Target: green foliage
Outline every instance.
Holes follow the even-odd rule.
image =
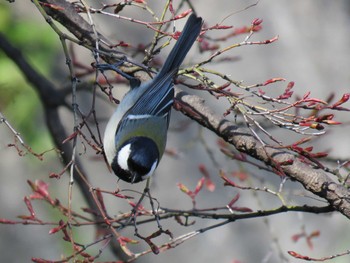
[[[44,123],[40,101],[36,93],[13,62],[0,50],[0,109],[20,133],[27,143],[35,150],[40,151],[48,149],[52,145]],[[59,49],[57,37],[52,31],[50,27],[43,21],[36,21],[18,17],[14,17],[9,6],[4,4],[0,4],[0,30],[9,40],[15,47],[19,48],[24,56],[33,67],[46,77],[50,76],[51,66]]]

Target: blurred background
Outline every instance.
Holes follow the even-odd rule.
[[[248,46],[232,49],[227,55],[237,57],[237,61],[211,65],[213,69],[229,74],[232,79],[241,80],[246,84],[262,83],[271,78],[280,77],[295,82],[294,93],[302,95],[310,90],[313,97],[325,99],[334,91],[337,99],[350,90],[349,62],[350,58],[350,2],[346,0],[331,1],[323,0],[304,1],[262,0],[255,6],[238,13],[256,1],[223,0],[215,1],[204,0],[192,2],[198,14],[203,17],[207,25],[214,25],[226,18],[224,24],[236,27],[249,26],[255,18],[263,19],[262,31],[253,35],[253,41],[266,40],[278,35],[280,40],[270,45]],[[345,217],[338,214],[319,215],[295,213],[287,213],[264,218],[238,221],[202,234],[176,248],[157,255],[150,254],[142,258],[140,262],[284,262],[303,262],[288,256],[287,251],[292,250],[313,257],[329,256],[349,249],[350,238],[349,223]],[[176,156],[165,155],[156,172],[152,185],[152,195],[159,201],[161,206],[176,209],[191,209],[192,205],[190,199],[178,190],[177,183],[183,183],[192,190],[202,175],[198,168],[200,164],[205,164],[216,187],[214,193],[205,189],[198,197],[198,208],[223,206],[239,192],[235,189],[224,188],[218,174],[219,168],[229,173],[240,170],[240,164],[225,157],[218,149],[216,136],[200,127],[177,112],[173,111],[167,147],[170,152],[176,152]],[[20,157],[15,149],[7,145],[14,142],[14,136],[2,122],[0,128],[0,218],[15,220],[17,216],[29,214],[22,199],[32,193],[25,181],[41,179],[49,183],[51,195],[66,205],[68,197],[68,179],[65,175],[59,180],[47,178],[51,172],[59,173],[63,168],[55,151],[47,153],[42,161],[30,155]],[[17,2],[0,4],[0,29],[23,53],[37,70],[58,85],[69,85],[69,77],[59,40],[31,2]],[[43,152],[54,147],[46,127],[39,97],[10,60],[0,50],[0,110],[27,143],[37,152]],[[69,245],[62,242],[61,234],[49,235],[50,226],[0,225],[0,253],[2,262],[30,262],[31,258],[59,259]],[[96,27],[110,39],[134,43],[151,42],[152,32],[141,26],[110,18],[94,16]],[[103,160],[92,151],[85,152],[80,146],[79,153],[93,186],[112,191],[116,188],[142,190],[142,185],[131,186],[117,181],[115,176],[109,173]],[[349,159],[349,114],[338,114],[335,119],[344,123],[341,128],[331,127],[329,134],[314,142],[317,151],[331,151],[333,158]],[[281,205],[279,200],[264,193],[241,192],[237,205],[256,209],[270,209]],[[287,182],[286,199],[289,204],[324,204],[302,195],[306,192],[297,182]],[[179,225],[172,219],[162,221],[163,229],[169,228],[176,236],[219,222],[196,219],[196,224],[186,228]],[[280,178],[247,166],[247,172],[263,185],[278,191]],[[102,130],[115,107],[105,99],[99,99],[96,108]],[[60,213],[38,201],[33,203],[39,217],[56,223]],[[131,209],[124,200],[106,197],[105,201],[111,215]],[[320,237],[313,239],[313,250],[302,239],[295,244],[291,237],[304,229],[309,233],[320,229]],[[75,229],[77,240],[83,243],[92,242],[95,234],[93,227]],[[218,114],[224,113],[228,105],[198,92]],[[73,207],[78,210],[86,206],[75,184],[73,195]],[[91,102],[91,94],[80,92],[79,106],[87,112]],[[79,61],[89,66],[93,61],[92,54],[78,49]],[[64,108],[61,113],[69,133],[73,131],[73,121],[69,112]],[[278,139],[289,142],[297,138],[287,132],[277,132]],[[149,0],[149,5],[160,14],[162,6],[157,7],[159,1]],[[100,260],[115,260],[109,251],[105,250]],[[201,59],[193,55],[197,51],[195,47],[187,58],[187,62]],[[349,255],[332,260],[336,263],[349,262]],[[134,12],[131,7],[125,11],[125,15],[138,16],[140,11]],[[222,46],[242,41],[245,37],[241,35]],[[134,247],[136,252],[148,248],[143,244]],[[156,231],[156,224],[152,223],[148,232]],[[133,237],[133,229],[122,233]],[[287,82],[272,87],[281,89]],[[176,26],[181,30],[183,23],[178,22]],[[95,7],[94,1],[88,1]]]

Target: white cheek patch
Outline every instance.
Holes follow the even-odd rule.
[[[130,150],[131,145],[130,144],[126,144],[128,145],[123,146],[120,150],[118,154],[118,158],[117,160],[120,167],[124,170],[129,170],[128,164],[128,160],[131,152],[131,148]]]
[[[158,162],[158,160],[156,160],[153,164],[150,170],[150,172],[145,175],[142,176],[142,180],[144,180],[151,176],[151,174],[152,176],[157,166]]]

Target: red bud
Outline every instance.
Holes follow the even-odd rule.
[[[253,20],[252,23],[253,26],[257,26],[261,24],[263,21],[262,19],[257,18]]]

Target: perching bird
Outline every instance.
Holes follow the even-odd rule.
[[[116,175],[121,179],[127,182],[134,183],[140,182],[153,174],[164,152],[166,143],[168,126],[169,126],[170,112],[173,102],[174,95],[173,80],[186,55],[190,49],[200,33],[202,25],[202,19],[193,13],[188,19],[184,28],[179,38],[171,51],[159,73],[151,80],[139,85],[131,84],[131,89],[124,97],[109,121],[106,127],[103,144],[106,157],[109,164]]]

